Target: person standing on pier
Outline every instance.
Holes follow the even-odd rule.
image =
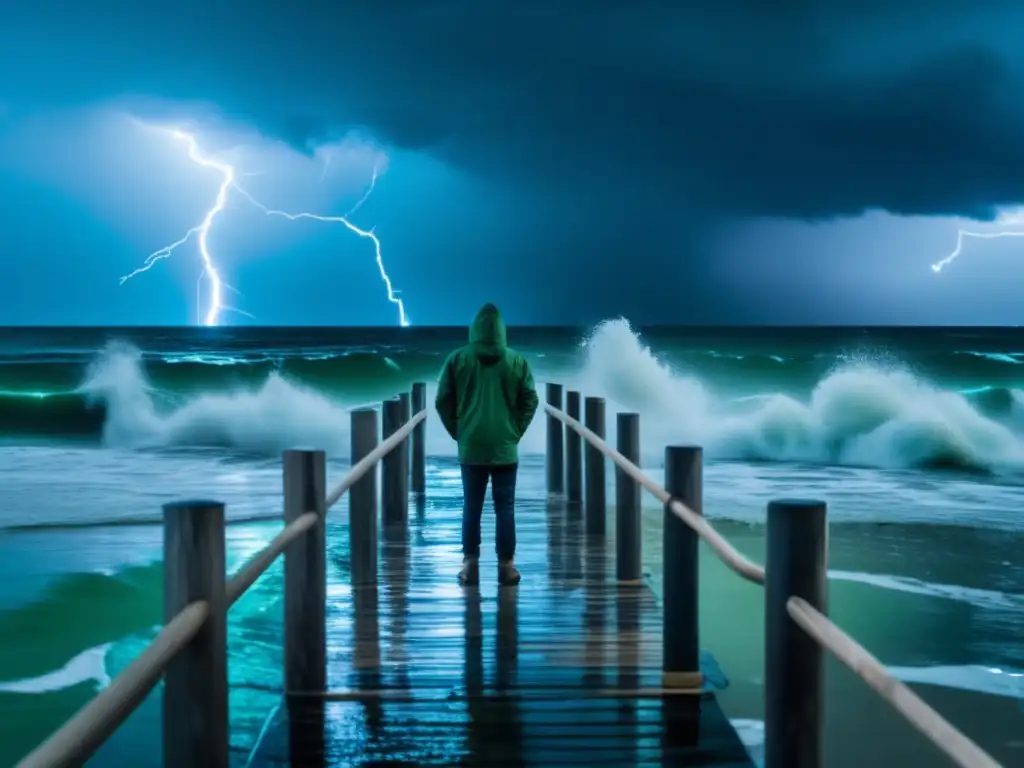
[[[446,431],[457,442],[464,497],[462,539],[464,561],[458,580],[464,585],[478,584],[482,513],[489,480],[496,516],[496,544],[499,584],[516,585],[521,577],[514,564],[516,537],[514,513],[519,443],[536,413],[539,401],[529,366],[524,357],[507,346],[506,326],[497,307],[489,302],[480,309],[470,329],[469,344],[454,351],[446,359],[439,378],[435,406]]]

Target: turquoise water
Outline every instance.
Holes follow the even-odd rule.
[[[825,498],[830,503],[832,615],[892,669],[1006,765],[1024,765],[1024,644],[1024,552],[1020,507],[1024,438],[1018,400],[1024,387],[1024,334],[1014,329],[860,330],[813,329],[771,330],[650,329],[638,335],[621,320],[592,329],[511,329],[511,341],[526,351],[537,376],[607,398],[611,438],[616,409],[640,412],[645,468],[660,479],[662,446],[679,439],[706,446],[706,512],[742,551],[762,562],[764,506],[770,498],[795,495]],[[462,329],[45,329],[0,335],[0,765],[10,764],[88,699],[151,638],[162,616],[159,504],[188,496],[212,496],[228,503],[230,561],[235,564],[270,540],[280,511],[280,450],[311,445],[329,451],[331,479],[341,478],[348,462],[348,407],[381,399],[417,380],[433,381],[443,355],[465,336]],[[760,590],[730,574],[705,551],[702,562],[702,640],[731,678],[723,703],[756,745],[760,720],[763,670]],[[241,760],[274,700],[280,676],[280,571],[276,565],[231,615],[233,744]],[[932,764],[931,748],[846,671],[833,664],[828,670],[829,766]],[[100,766],[149,765],[159,716],[153,696],[94,761]],[[525,439],[522,494],[543,494],[543,421],[538,419]],[[431,474],[439,479],[450,465],[453,446],[434,419],[427,425]],[[644,564],[656,575],[660,566],[660,510],[648,499]],[[338,578],[343,576],[346,531],[332,528]]]

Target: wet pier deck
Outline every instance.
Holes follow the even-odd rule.
[[[709,685],[702,691],[664,691],[661,685],[661,611],[648,584],[621,586],[614,581],[614,551],[604,540],[592,544],[583,536],[581,512],[554,505],[519,509],[517,564],[524,578],[518,587],[497,587],[493,550],[493,523],[485,518],[480,587],[462,588],[455,579],[459,564],[460,511],[456,503],[413,509],[407,529],[382,533],[379,580],[377,585],[353,588],[344,583],[330,586],[327,634],[330,689],[326,696],[292,692],[269,717],[249,760],[249,766],[373,766],[454,765],[507,766],[749,766],[753,765],[710,688],[724,679],[708,655],[702,660]]]

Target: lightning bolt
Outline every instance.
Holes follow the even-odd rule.
[[[213,206],[208,210],[200,224],[190,229],[178,240],[157,250],[148,256],[141,267],[120,278],[121,285],[137,275],[147,271],[160,261],[170,257],[176,249],[190,241],[194,236],[198,236],[199,250],[203,265],[201,276],[205,276],[209,280],[211,287],[210,304],[203,323],[208,326],[217,326],[220,313],[227,308],[222,300],[225,286],[215,265],[209,250],[209,233],[216,218],[226,208],[228,192],[235,183],[235,171],[232,166],[209,159],[202,155],[194,136],[178,130],[172,130],[171,134],[173,138],[187,143],[189,158],[198,165],[218,171],[221,175],[221,183]]]
[[[234,188],[251,203],[268,216],[284,218],[290,221],[307,220],[330,223],[340,223],[351,232],[361,238],[369,239],[373,244],[378,271],[386,289],[388,301],[396,305],[398,309],[400,325],[404,327],[409,325],[403,301],[394,287],[384,265],[381,242],[372,229],[364,230],[351,223],[349,217],[359,210],[372,194],[379,176],[380,165],[378,164],[374,169],[370,183],[362,196],[346,215],[340,216],[329,216],[305,212],[294,213],[270,208],[257,200],[235,183]]]
[[[1024,229],[1006,229],[989,232],[981,232],[963,229],[958,229],[956,245],[953,251],[943,259],[931,265],[932,272],[937,273],[957,259],[962,253],[967,239],[980,239],[987,240],[1014,237],[1024,237]],[[996,219],[996,223],[1006,226],[1018,226],[1024,223],[1024,213],[1002,215]]]
[[[176,129],[169,131],[173,138],[186,142],[190,159],[202,167],[218,171],[221,175],[221,182],[213,205],[206,213],[200,224],[188,230],[182,237],[150,254],[140,267],[120,278],[121,285],[167,258],[194,237],[198,237],[198,244],[203,266],[199,281],[205,277],[211,285],[210,302],[202,321],[205,326],[217,326],[223,311],[233,311],[252,316],[224,303],[224,292],[233,288],[223,281],[209,248],[209,234],[217,217],[226,207],[229,193],[234,190],[267,215],[281,217],[293,221],[303,219],[342,224],[352,233],[373,243],[377,266],[386,288],[388,300],[398,307],[400,325],[404,327],[410,325],[404,305],[385,268],[381,244],[373,229],[364,230],[351,223],[349,219],[372,195],[380,172],[380,162],[375,166],[371,181],[361,198],[345,216],[328,216],[305,212],[292,213],[269,208],[255,198],[237,183],[237,173],[233,166],[204,156],[194,135]]]

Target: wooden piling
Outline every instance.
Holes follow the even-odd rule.
[[[426,420],[417,424],[412,433],[411,467],[411,489],[413,493],[424,494],[426,489],[425,470],[425,438]],[[412,415],[417,414],[426,408],[426,384],[422,382],[415,382],[412,386]]]
[[[411,438],[407,436],[395,450],[399,457],[401,464],[399,468],[399,475],[402,487],[400,496],[401,502],[402,520],[407,523],[409,516],[408,498],[410,486],[411,448]],[[398,396],[400,406],[399,427],[404,426],[411,417],[411,401],[409,392],[401,392]]]
[[[663,685],[667,688],[699,689],[704,682],[699,663],[699,539],[696,533],[672,511],[668,502],[664,509],[663,542]],[[702,448],[697,446],[668,446],[665,455],[665,487],[670,494],[698,514],[702,514]]]
[[[353,586],[376,583],[378,572],[378,531],[377,514],[378,502],[377,469],[375,466],[348,490],[349,509],[350,563],[351,582]],[[378,444],[378,425],[377,410],[373,408],[362,408],[351,411],[351,461],[353,466],[374,450]]]
[[[581,504],[583,497],[583,455],[582,438],[575,429],[566,429],[565,442],[566,464],[566,488],[567,500],[569,504]],[[581,395],[579,391],[567,391],[566,396],[566,414],[577,421],[581,421]]]
[[[284,452],[284,521],[286,525],[308,512],[316,512],[318,522],[284,550],[284,637],[285,691],[320,692],[326,690],[326,595],[327,589],[326,566],[326,462],[324,450],[289,450]]]
[[[229,761],[224,512],[224,504],[212,501],[184,501],[163,505],[164,545],[164,622],[169,622],[192,602],[205,601],[209,606],[209,615],[199,632],[168,664],[164,677],[163,698],[163,765],[167,768],[227,768]]]
[[[585,532],[589,535],[604,535],[606,531],[606,519],[607,515],[605,457],[600,451],[588,442],[585,448],[585,483],[586,493],[584,509],[585,523]],[[605,417],[605,402],[603,398],[595,397],[586,397],[584,402],[585,418],[585,426],[602,439],[606,436]]]
[[[564,432],[563,423],[553,415],[548,414],[547,421],[546,476],[548,493],[558,495],[564,493],[563,440]],[[548,404],[560,410],[562,406],[562,385],[555,383],[548,382],[546,386],[546,400]]]
[[[616,515],[616,576],[619,583],[642,584],[641,533],[641,487],[628,475],[616,466],[615,473]],[[617,449],[626,459],[639,466],[640,462],[640,446],[639,415],[635,413],[617,413]]]
[[[387,525],[402,523],[404,519],[403,493],[405,485],[402,473],[404,465],[401,455],[401,445],[384,455],[381,461],[382,506],[381,512],[382,524]],[[387,439],[401,427],[402,404],[398,397],[383,401],[382,416],[382,441]]]
[[[765,584],[765,768],[821,768],[824,764],[824,651],[818,643],[793,622],[786,608],[790,597],[801,598],[823,614],[827,614],[827,515],[825,502],[810,500],[775,500],[768,504]]]

